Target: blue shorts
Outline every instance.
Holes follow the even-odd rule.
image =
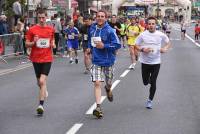
[[[67,40],[67,45],[68,49],[73,49],[71,48],[75,49],[78,49],[78,40]]]

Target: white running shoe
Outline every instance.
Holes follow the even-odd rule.
[[[135,69],[135,67],[136,63],[132,63],[129,67],[129,69],[132,69],[130,70]]]
[[[39,105],[36,111],[37,111],[37,115],[40,116],[42,116],[44,112],[44,109],[42,105]]]
[[[148,109],[152,109],[152,101],[151,100],[147,100],[146,105],[147,110]]]

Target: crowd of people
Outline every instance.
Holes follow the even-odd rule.
[[[30,25],[27,16],[23,17],[20,17],[21,12],[18,0],[12,5],[15,12],[14,32],[20,33],[24,50],[24,54],[29,56],[33,65],[39,89],[39,104],[36,111],[39,116],[42,116],[44,112],[44,104],[45,100],[48,96],[47,83],[47,78],[50,71],[53,60],[56,57],[69,58],[69,64],[79,64],[78,50],[83,50],[84,60],[84,74],[90,74],[94,87],[96,107],[93,111],[93,115],[99,118],[103,117],[103,112],[101,106],[102,84],[105,80],[105,84],[104,88],[108,99],[111,103],[114,99],[114,97],[111,89],[112,85],[114,68],[116,57],[120,48],[127,50],[127,47],[130,55],[130,65],[129,69],[135,70],[135,66],[138,61],[141,62],[141,69],[143,84],[145,85],[150,85],[149,90],[149,96],[146,102],[146,108],[152,109],[153,100],[156,90],[156,83],[161,64],[161,54],[167,52],[171,46],[169,39],[172,27],[167,19],[157,19],[154,17],[150,17],[146,18],[137,16],[118,17],[117,15],[108,16],[106,11],[102,10],[99,10],[94,18],[88,14],[83,16],[79,15],[74,18],[66,17],[68,18],[60,18],[58,14],[55,14],[48,19],[47,13],[45,9],[41,9],[37,10],[37,24]],[[9,33],[5,15],[0,15],[0,35]],[[186,25],[183,21],[181,24],[181,36],[184,41],[186,30]],[[200,32],[200,28],[198,24],[195,27],[195,39],[198,40],[198,36]]]
[[[167,52],[171,45],[170,45],[168,36],[164,33],[156,30],[157,24],[157,19],[153,17],[150,17],[146,19],[135,16],[132,16],[128,18],[123,18],[119,19],[116,15],[112,15],[110,19],[108,19],[107,12],[103,10],[98,11],[95,19],[88,15],[78,17],[77,20],[66,20],[63,18],[57,19],[57,13],[47,21],[47,15],[45,9],[39,9],[37,13],[38,23],[28,29],[26,33],[26,39],[25,44],[26,48],[31,49],[30,54],[30,60],[32,61],[39,89],[39,104],[37,108],[37,115],[42,116],[44,112],[44,102],[48,95],[47,86],[47,78],[50,71],[52,62],[54,57],[58,57],[60,55],[64,58],[69,56],[69,64],[79,63],[78,54],[77,50],[81,48],[83,49],[84,57],[84,66],[85,64],[84,74],[91,74],[91,79],[94,85],[94,90],[96,106],[92,114],[98,118],[103,117],[103,112],[101,106],[102,82],[106,81],[104,88],[107,94],[108,101],[113,102],[114,98],[111,88],[112,86],[114,66],[117,54],[121,47],[125,49],[128,48],[130,54],[131,64],[130,69],[134,70],[137,61],[139,60],[142,65],[142,76],[144,85],[150,84],[150,94],[147,100],[146,108],[151,109],[152,107],[152,103],[156,89],[156,80],[159,72],[161,61],[161,53]]]

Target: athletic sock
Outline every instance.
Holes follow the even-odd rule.
[[[100,107],[102,105],[98,104],[97,103],[97,107]]]
[[[43,106],[44,102],[44,100],[40,100],[39,104]]]

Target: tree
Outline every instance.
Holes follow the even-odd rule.
[[[14,13],[13,14],[12,7],[13,3],[17,0],[5,0],[5,3],[3,8],[4,8],[5,13],[7,17],[12,17]],[[20,2],[22,6],[22,11],[24,11],[26,7],[25,6],[25,1],[27,0],[20,0]]]

